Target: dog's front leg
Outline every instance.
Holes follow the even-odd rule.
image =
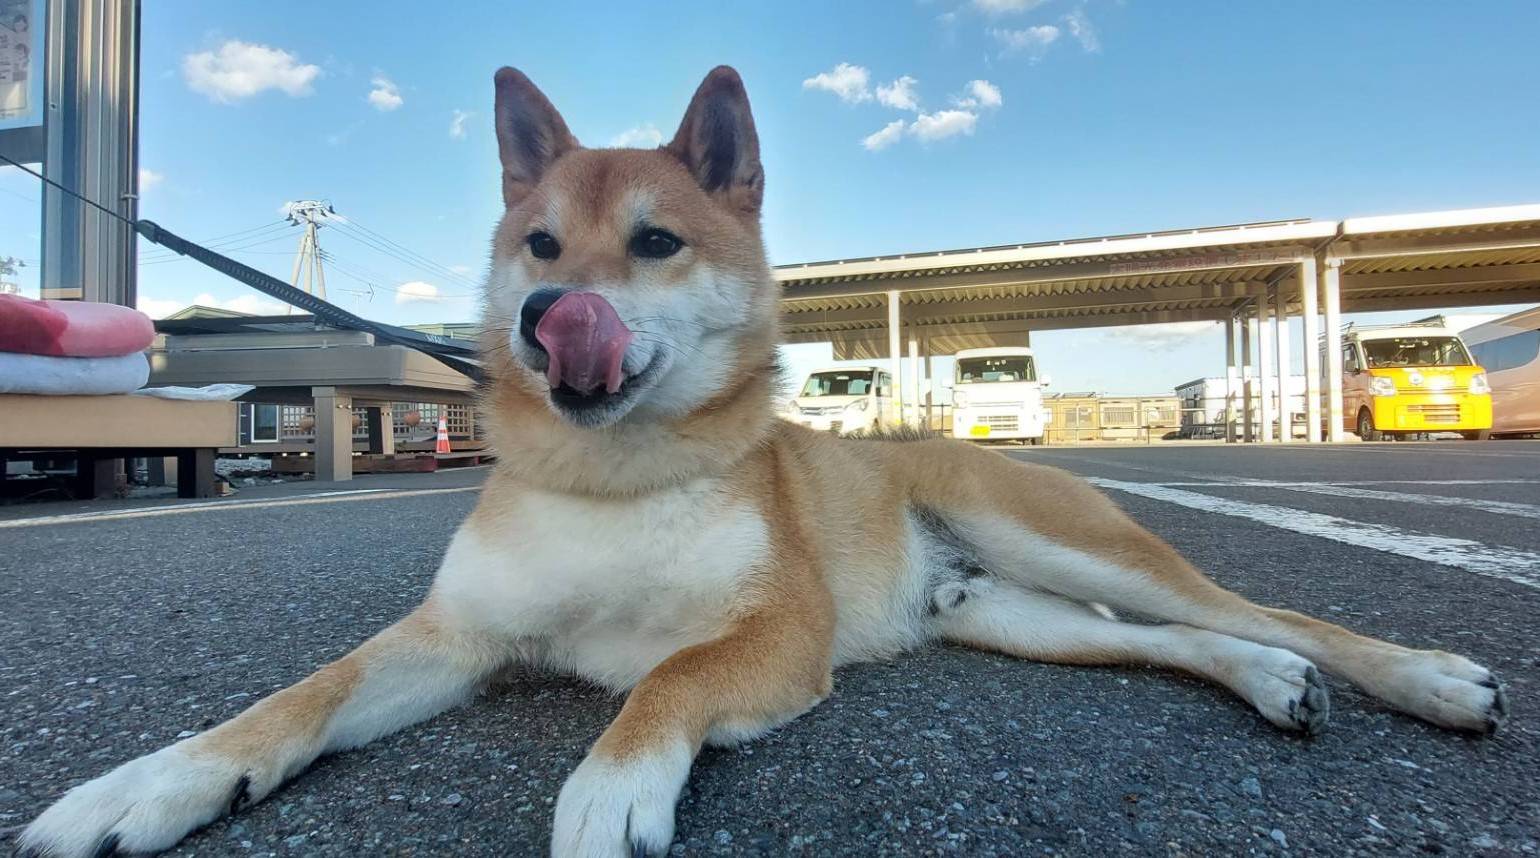
[[[348,654],[296,684],[267,697],[218,727],[127,763],[68,792],[27,828],[20,839],[22,854],[59,858],[159,851],[173,846],[191,831],[266,795],[326,752],[355,747],[430,716],[462,700],[507,657],[488,641],[455,629],[430,602]]]
[[[831,689],[832,610],[810,601],[799,606],[766,608],[737,621],[729,632],[716,640],[681,650],[660,664],[631,692],[620,713],[562,788],[555,813],[552,853],[559,858],[664,855],[673,839],[675,805],[701,743],[730,744],[751,739],[806,711],[826,697]]]

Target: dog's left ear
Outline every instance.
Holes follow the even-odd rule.
[[[664,148],[685,163],[705,191],[720,198],[733,210],[747,215],[758,216],[763,196],[763,173],[760,160],[758,139],[745,89],[737,72],[729,66],[719,66],[711,71],[698,88],[672,141]]]

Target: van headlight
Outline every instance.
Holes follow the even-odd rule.
[[[1491,393],[1491,389],[1486,373],[1476,373],[1471,377],[1469,387],[1469,393],[1479,395]]]
[[[967,407],[968,401],[966,392],[956,391],[953,394],[953,403],[954,407],[963,408]]]
[[[1384,377],[1374,377],[1371,381],[1370,389],[1373,396],[1392,396],[1396,394],[1395,382],[1392,378]]]
[[[801,415],[802,409],[794,402],[787,402],[786,412],[793,415]]]
[[[867,410],[868,404],[867,400],[862,399],[852,403],[846,407],[846,411],[863,411]]]

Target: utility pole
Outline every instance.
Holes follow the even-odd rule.
[[[287,219],[289,223],[304,227],[296,254],[291,281],[292,285],[324,300],[327,299],[323,262],[318,243],[318,230],[328,218],[336,215],[331,203],[313,200],[290,202],[287,207]],[[300,281],[303,272],[306,284],[301,288]],[[292,314],[294,309],[291,305],[287,312]]]

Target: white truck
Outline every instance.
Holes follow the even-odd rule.
[[[1024,347],[995,347],[959,351],[955,355],[955,374],[951,383],[953,408],[952,433],[955,438],[980,441],[1015,440],[1035,445],[1042,443],[1047,417],[1042,391],[1050,383],[1046,377],[1039,379],[1032,350]]]
[[[864,431],[868,432],[893,425],[898,417],[890,372],[874,366],[853,366],[819,370],[809,374],[798,395],[786,405],[785,419],[818,430],[843,435]]]

